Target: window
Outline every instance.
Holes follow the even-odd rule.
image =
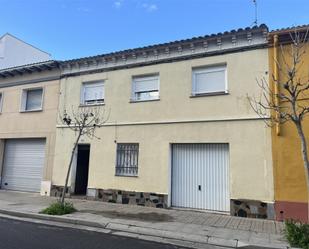
[[[141,76],[133,77],[132,88],[132,100],[135,101],[139,101],[150,100],[159,99],[159,75],[154,75],[150,76]]]
[[[22,95],[21,111],[35,111],[42,110],[43,93],[43,89],[41,88],[38,88],[34,89],[27,89],[23,90]]]
[[[81,104],[86,105],[104,104],[104,82],[93,82],[91,83],[83,83],[81,94]]]
[[[227,66],[213,66],[215,67],[211,67],[199,68],[193,69],[193,73],[192,92],[193,95],[207,94],[210,93],[227,93],[226,67]]]
[[[116,175],[119,176],[137,176],[138,172],[138,156],[139,144],[135,143],[120,143],[122,144],[117,144],[117,149],[116,170]]]

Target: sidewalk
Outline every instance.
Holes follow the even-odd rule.
[[[172,240],[185,246],[197,248],[209,248],[209,245],[214,245],[234,248],[248,245],[252,245],[279,248],[287,248],[288,245],[282,236],[283,224],[279,222],[266,220],[235,217],[225,215],[202,212],[178,210],[172,209],[160,209],[137,206],[124,205],[94,201],[75,199],[67,199],[72,202],[79,212],[63,216],[48,216],[37,213],[57,199],[50,197],[42,197],[37,194],[6,191],[0,191],[0,213],[10,215],[27,218],[41,219],[45,220],[75,224],[103,229],[119,235],[138,237],[147,239],[147,236],[154,238],[162,239],[172,243]]]

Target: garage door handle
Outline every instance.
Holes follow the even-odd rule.
[[[201,191],[201,185],[198,185],[198,190]]]
[[[5,186],[9,185],[7,184],[9,183],[4,183]]]

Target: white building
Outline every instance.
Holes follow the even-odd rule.
[[[47,61],[51,59],[51,55],[25,42],[19,39],[8,33],[7,33],[0,37],[0,69],[9,68],[27,64],[37,63],[38,62]]]

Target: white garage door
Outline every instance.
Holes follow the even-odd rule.
[[[43,171],[44,162],[45,154],[45,139],[12,139],[6,141],[5,148],[4,161],[2,173],[2,178],[1,185],[3,189],[25,191],[36,192],[40,191],[41,182]]]
[[[172,148],[172,206],[220,211],[230,211],[229,186],[229,149],[228,144],[174,144]]]

